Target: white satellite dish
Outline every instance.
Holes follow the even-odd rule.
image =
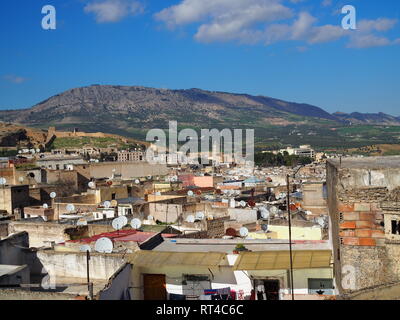
[[[130,222],[132,228],[137,230],[138,229],[141,227],[142,223],[140,219],[136,218],[134,219],[132,219],[131,224]]]
[[[134,182],[136,183],[134,184],[139,184],[140,182],[139,178],[138,180],[137,178]]]
[[[270,217],[270,213],[267,208],[262,207],[260,210],[261,214],[261,217],[264,219],[268,219]]]
[[[239,233],[241,237],[245,237],[247,236],[249,232],[247,228],[246,227],[242,227],[241,229],[240,227]]]
[[[108,209],[109,207],[110,209],[111,203],[110,201],[109,201],[105,201],[103,204],[104,207]]]
[[[40,153],[40,149],[36,149],[36,153]]]
[[[154,220],[154,217],[150,215],[147,217],[147,220]]]
[[[73,204],[69,204],[66,206],[66,210],[69,212],[73,212],[75,210],[75,206]]]
[[[96,185],[95,184],[93,181],[90,181],[88,184],[89,188],[94,189]]]
[[[112,227],[116,230],[120,230],[127,224],[127,220],[126,217],[122,216],[114,219],[113,219],[112,223]]]
[[[243,208],[244,207],[246,206],[246,202],[242,200],[241,202],[240,200],[240,204]]]
[[[152,178],[151,174],[150,176],[149,174],[147,177],[148,180],[151,180]]]
[[[268,224],[262,224],[261,227],[264,232],[268,232],[269,227]]]
[[[50,194],[50,198],[54,199],[57,195],[55,192],[51,192]]]
[[[43,207],[42,205],[43,209],[48,209],[48,204],[44,203],[46,204],[43,204]]]
[[[196,220],[203,220],[205,218],[205,214],[202,212],[197,212],[196,215]]]
[[[187,193],[188,197],[189,195],[190,197],[194,195],[193,191],[189,190]]]
[[[189,215],[188,217],[187,215],[186,222],[190,223],[194,223],[195,221],[195,217],[193,215]]]
[[[87,226],[87,221],[84,219],[79,219],[77,222],[77,226]]]
[[[24,177],[19,177],[19,182],[23,183],[22,182],[24,181]]]
[[[80,251],[83,252],[87,252],[87,251],[91,252],[91,248],[90,246],[86,244],[87,245],[83,245],[80,247]]]
[[[5,178],[0,178],[0,185],[6,185],[7,181]]]
[[[273,206],[272,206],[269,211],[273,214],[275,214],[273,215],[277,214],[279,210],[277,209],[279,208],[277,208]]]
[[[322,217],[318,217],[316,220],[317,223],[322,227],[326,226],[325,225],[325,219]]]
[[[112,241],[109,238],[103,237],[97,240],[95,244],[95,251],[101,253],[112,253],[113,249],[113,245]]]

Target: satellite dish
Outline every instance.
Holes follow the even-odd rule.
[[[142,224],[140,220],[141,219],[134,218],[136,219],[132,219],[131,223],[131,227],[134,229],[136,229],[136,230],[140,228]]]
[[[90,246],[86,244],[87,245],[83,245],[80,247],[80,251],[83,252],[87,252],[87,251],[91,252],[91,248]]]
[[[189,215],[188,217],[187,215],[186,222],[190,223],[194,223],[195,221],[195,217],[193,215]]]
[[[161,196],[161,192],[156,192],[155,195],[157,196]]]
[[[209,220],[213,220],[214,219],[213,214],[212,216],[211,214],[207,216],[208,221]]]
[[[51,192],[50,194],[50,198],[54,199],[57,195],[55,192]]]
[[[264,232],[267,232],[269,228],[268,224],[262,224],[261,227]]]
[[[109,201],[105,201],[103,204],[104,207],[108,209],[109,207],[110,209],[111,203],[110,201]]]
[[[272,206],[269,211],[273,214],[275,214],[273,215],[277,214],[279,210],[277,209],[279,208],[277,208],[273,206]]]
[[[147,177],[148,180],[151,180],[152,178],[151,174],[150,176],[149,174]]]
[[[187,193],[188,197],[189,195],[190,197],[194,195],[193,191],[189,190]]]
[[[141,181],[137,179],[133,182],[135,182],[135,184],[139,184],[140,182]]]
[[[8,181],[4,178],[0,178],[0,185],[5,185],[7,182]]]
[[[240,200],[240,204],[243,208],[244,207],[246,206],[246,202],[242,200],[241,202]]]
[[[89,188],[94,189],[96,186],[94,182],[92,181],[91,180],[88,184]]]
[[[270,215],[270,213],[267,208],[262,207],[260,210],[261,214],[261,217],[264,219],[268,219]]]
[[[196,214],[196,220],[203,220],[205,218],[205,214],[203,212],[199,212],[197,213]]]
[[[118,204],[117,200],[113,200],[110,202],[111,206],[112,207],[116,207]]]
[[[95,244],[95,251],[101,253],[112,253],[113,249],[113,245],[112,241],[109,238],[103,237],[97,240]]]
[[[24,180],[24,178],[23,177],[19,177],[19,182],[23,182]]]
[[[318,217],[316,220],[317,222],[322,228],[325,227],[325,219],[322,217]]]
[[[79,219],[77,222],[77,226],[86,226],[87,225],[87,221],[84,219]]]
[[[240,227],[239,233],[241,237],[245,237],[247,236],[249,232],[247,228],[246,227],[242,227],[241,229]]]
[[[154,220],[154,217],[150,215],[147,217],[147,220]]]
[[[48,204],[44,203],[46,204],[43,204],[43,207],[42,205],[43,209],[48,209]]]
[[[112,227],[116,230],[120,230],[127,224],[127,220],[126,217],[122,216],[114,219],[113,219],[112,223]]]
[[[75,210],[75,206],[73,204],[69,204],[66,206],[66,210],[69,212],[73,212]]]
[[[36,153],[40,153],[40,149],[36,149]]]

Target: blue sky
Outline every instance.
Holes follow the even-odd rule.
[[[395,0],[135,0],[2,0],[0,6],[0,109],[27,108],[53,95],[75,87],[97,84],[136,85],[175,89],[196,88],[270,96],[290,101],[314,104],[330,112],[383,112],[400,116],[400,2]],[[41,26],[43,5],[53,5],[57,11],[57,30],[43,30]],[[352,4],[357,10],[357,30],[343,30],[341,7]]]

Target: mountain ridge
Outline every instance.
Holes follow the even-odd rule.
[[[232,93],[220,91],[210,91],[197,88],[185,89],[164,89],[139,86],[97,85],[92,85],[83,87],[73,88],[50,97],[29,108],[21,109],[0,111],[0,121],[19,123],[30,126],[44,128],[50,126],[56,126],[62,129],[69,129],[77,127],[89,132],[98,131],[143,138],[143,130],[153,128],[168,128],[168,120],[177,120],[179,125],[197,128],[254,128],[261,130],[275,126],[301,125],[314,126],[340,126],[355,123],[361,124],[400,125],[400,118],[380,113],[375,114],[349,113],[338,112],[331,114],[320,107],[305,103],[290,102],[262,95],[255,96],[244,93]]]

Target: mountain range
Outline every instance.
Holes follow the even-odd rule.
[[[204,128],[254,128],[259,131],[275,127],[299,126],[324,127],[346,126],[355,124],[378,125],[400,125],[400,118],[381,113],[369,114],[355,112],[350,114],[338,112],[331,114],[319,107],[308,104],[289,102],[265,96],[209,91],[198,89],[174,90],[152,88],[137,86],[92,85],[87,87],[75,88],[53,96],[27,109],[0,111],[0,121],[21,124],[34,127],[45,128],[52,126],[62,129],[78,128],[89,132],[100,131],[108,133],[114,133],[143,139],[147,130],[153,128],[168,128],[168,120],[177,120],[180,127]]]

